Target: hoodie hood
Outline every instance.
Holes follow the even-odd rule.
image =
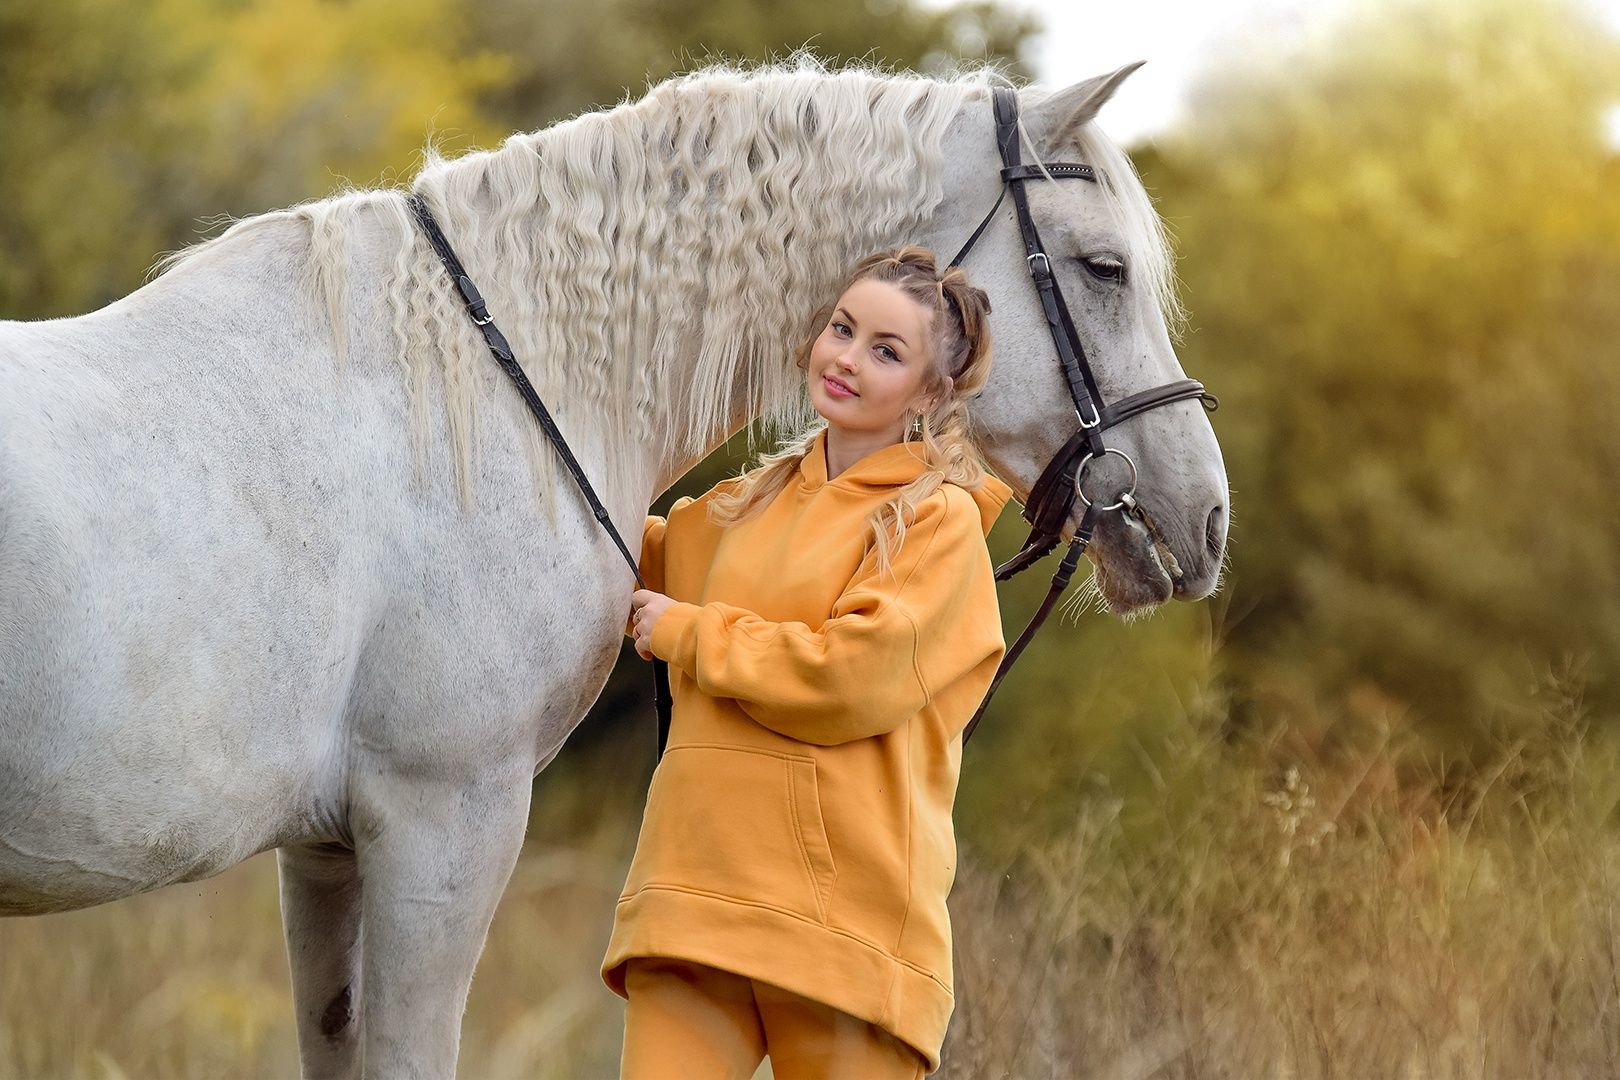
[[[1012,493],[1010,486],[986,471],[983,484],[977,489],[969,492],[979,509],[984,533],[988,535],[1006,503],[1011,499]]]
[[[899,442],[869,453],[829,481],[827,475],[826,441],[828,432],[825,428],[817,434],[811,449],[800,461],[801,487],[811,491],[827,486],[855,491],[871,491],[900,486],[910,482],[930,467],[918,443]],[[984,534],[988,535],[1012,493],[1010,486],[986,471],[982,486],[969,492],[979,510]]]

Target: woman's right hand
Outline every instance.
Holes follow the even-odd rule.
[[[631,620],[635,638],[635,645],[638,655],[645,660],[655,659],[651,649],[651,637],[658,618],[668,606],[674,602],[671,597],[653,590],[639,589],[633,591]]]

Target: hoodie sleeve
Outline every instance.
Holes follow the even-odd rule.
[[[978,509],[967,495],[948,496],[944,488],[922,503],[889,573],[879,578],[870,557],[838,598],[830,618],[818,628],[796,621],[773,622],[743,608],[723,602],[670,604],[653,627],[650,651],[692,675],[702,694],[733,699],[755,721],[787,737],[826,746],[885,733],[900,727],[947,686],[1005,652],[990,558]]]

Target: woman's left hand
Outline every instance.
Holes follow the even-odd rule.
[[[653,659],[650,645],[653,629],[659,617],[674,601],[670,596],[652,590],[638,589],[632,592],[632,626],[634,631],[636,651],[642,659]]]

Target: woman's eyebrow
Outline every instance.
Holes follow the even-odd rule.
[[[875,335],[881,337],[892,337],[904,344],[909,348],[909,345],[901,335],[892,332],[882,331]],[[842,312],[851,324],[857,326],[859,325],[856,319],[844,307],[839,307],[835,311]]]

